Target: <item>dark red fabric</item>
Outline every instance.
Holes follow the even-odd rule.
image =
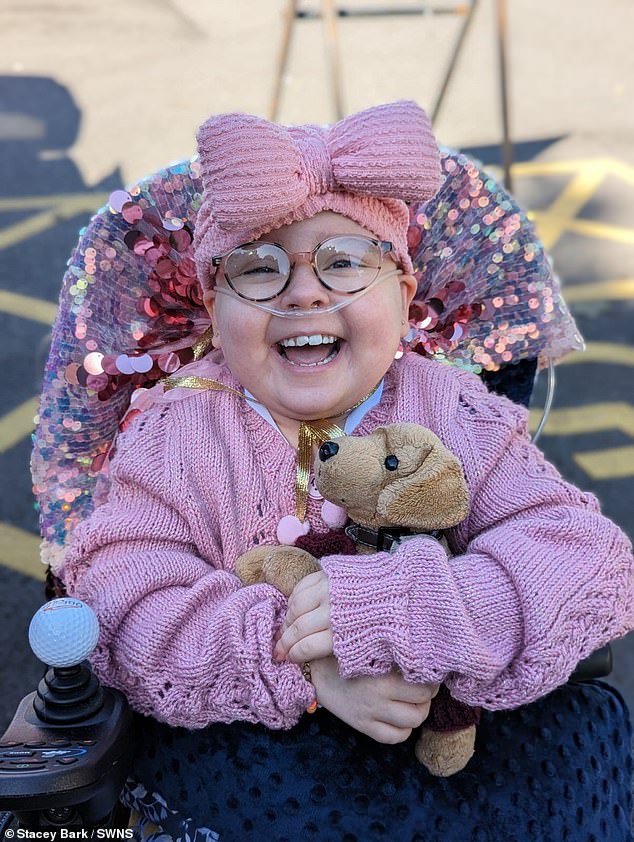
[[[430,713],[425,723],[425,727],[435,731],[449,731],[458,730],[473,725],[477,725],[480,721],[481,709],[477,707],[471,707],[454,699],[450,694],[445,685],[441,685],[439,692],[432,703]]]
[[[352,555],[357,553],[356,545],[352,539],[346,535],[343,530],[332,530],[324,534],[310,533],[304,536],[300,536],[295,542],[295,546],[310,552],[315,558],[319,558],[329,555],[343,554],[348,555]]]

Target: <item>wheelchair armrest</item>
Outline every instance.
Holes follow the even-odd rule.
[[[579,663],[571,676],[570,681],[577,682],[606,677],[612,671],[613,665],[613,660],[611,646],[607,644],[594,652]]]

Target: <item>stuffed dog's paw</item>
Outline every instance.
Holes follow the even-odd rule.
[[[472,725],[463,729],[444,732],[434,731],[423,726],[420,736],[415,746],[415,756],[427,769],[433,776],[448,777],[462,770],[467,764],[474,753],[475,747],[476,726]]]
[[[310,553],[297,547],[274,545],[264,545],[253,548],[238,558],[236,565],[235,572],[246,585],[265,583],[274,586],[286,596],[290,596],[297,583],[306,576],[321,569],[317,561]]]

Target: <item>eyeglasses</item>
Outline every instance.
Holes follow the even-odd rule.
[[[293,269],[298,258],[302,257],[308,260],[321,284],[331,291],[351,295],[364,291],[379,278],[384,255],[392,251],[392,243],[356,235],[329,237],[309,252],[289,253],[278,244],[265,242],[252,242],[238,246],[224,256],[217,256],[212,259],[212,266],[223,268],[224,276],[232,290],[240,297],[252,303],[270,301],[283,293],[290,282]]]

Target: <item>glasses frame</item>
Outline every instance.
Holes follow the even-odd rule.
[[[365,290],[375,282],[383,267],[383,256],[393,251],[393,245],[390,241],[386,241],[354,234],[341,234],[328,237],[321,241],[309,252],[289,252],[277,242],[265,243],[280,248],[289,259],[290,269],[288,277],[282,288],[274,295],[263,298],[252,298],[241,293],[233,284],[227,273],[223,270],[224,277],[233,292],[243,300],[257,303],[271,301],[284,293],[292,280],[297,258],[304,258],[308,260],[315,275],[322,286],[334,293],[344,295],[354,295]],[[340,238],[355,238],[372,244],[379,247],[379,263],[374,276],[368,283],[353,290],[343,291],[335,289],[320,277],[316,264],[316,255],[319,249],[328,242]],[[251,246],[263,245],[262,241],[252,241],[236,246],[224,255],[212,257],[211,265],[217,269],[235,250]]]

